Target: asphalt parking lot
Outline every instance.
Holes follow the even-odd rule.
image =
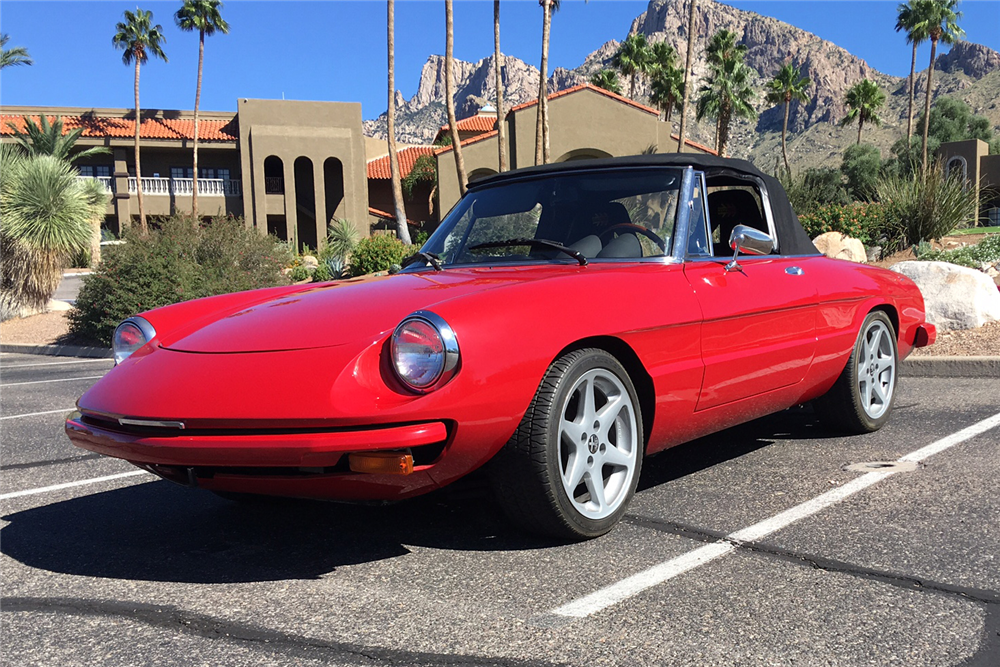
[[[822,429],[808,408],[799,408],[681,446],[646,460],[638,493],[623,524],[603,538],[580,544],[558,544],[516,533],[502,518],[476,479],[434,495],[387,507],[295,502],[245,506],[159,480],[132,467],[71,447],[61,425],[79,395],[112,366],[110,361],[3,354],[0,358],[0,545],[3,587],[0,611],[3,665],[906,665],[1000,666],[1000,379],[903,378],[892,422],[879,433],[843,439]],[[903,459],[903,466],[854,471],[849,464]]]

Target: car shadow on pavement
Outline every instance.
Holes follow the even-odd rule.
[[[344,566],[404,556],[410,552],[406,545],[460,551],[486,551],[548,549],[564,543],[524,534],[507,522],[492,498],[482,475],[475,474],[440,491],[392,505],[359,505],[278,499],[249,503],[229,502],[206,491],[187,489],[161,480],[83,496],[22,511],[2,517],[10,523],[0,531],[0,552],[30,567],[80,576],[188,583],[229,583],[318,578]],[[822,429],[810,408],[797,408],[672,448],[646,461],[638,489],[645,490],[751,452],[783,439],[818,439],[837,436]]]

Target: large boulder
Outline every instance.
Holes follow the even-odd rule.
[[[839,232],[827,232],[816,237],[813,242],[817,249],[828,257],[860,263],[865,263],[867,259],[867,254],[863,244],[860,240],[845,235]]]
[[[993,281],[985,273],[946,262],[918,261],[906,261],[894,265],[890,269],[911,278],[920,289],[924,298],[927,321],[942,329],[970,329],[979,327],[991,322],[1000,321],[1000,293]]]

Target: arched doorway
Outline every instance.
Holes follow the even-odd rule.
[[[601,150],[592,148],[580,148],[567,152],[554,161],[557,162],[566,162],[570,161],[609,158],[613,156],[611,154]]]
[[[478,181],[498,173],[497,171],[489,168],[479,168],[471,172],[468,177],[468,182],[471,183]]]
[[[294,163],[294,171],[296,206],[296,231],[297,249],[301,252],[308,248],[316,250],[318,244],[316,219],[314,174],[312,161],[308,158],[303,156],[296,159]]]
[[[284,193],[284,176],[283,161],[278,157],[273,155],[268,157],[264,161],[264,188],[266,194],[280,194]]]
[[[344,174],[342,162],[333,156],[324,161],[324,179],[326,223],[335,218],[343,218],[343,212],[341,208],[344,198]]]

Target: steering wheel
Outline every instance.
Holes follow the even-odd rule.
[[[612,237],[611,236],[619,232],[626,231],[640,234],[652,240],[665,254],[666,250],[666,242],[656,234],[643,226],[632,223],[620,223],[612,226],[603,231],[599,236],[599,238],[603,244]]]

